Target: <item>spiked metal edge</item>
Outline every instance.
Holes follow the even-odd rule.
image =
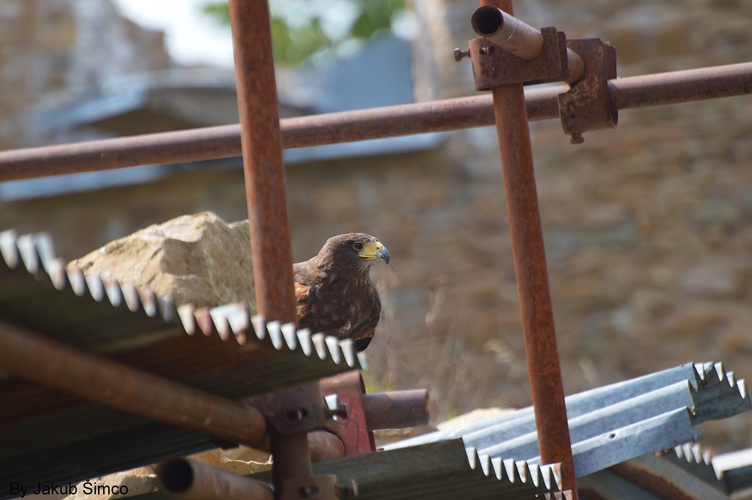
[[[692,397],[695,403],[693,422],[699,423],[709,420],[727,418],[752,409],[752,401],[746,389],[746,382],[742,379],[737,380],[732,370],[727,372],[721,362],[693,363],[693,381],[691,378],[689,383],[693,386]]]
[[[673,450],[674,455],[679,459],[686,461],[688,463],[701,465],[712,466],[712,455],[709,451],[703,450],[699,443],[686,443],[676,447]]]
[[[295,325],[266,320],[260,316],[251,316],[249,306],[244,303],[229,304],[210,308],[194,308],[188,304],[177,308],[171,296],[159,296],[147,287],[138,287],[112,279],[105,280],[95,275],[88,275],[75,266],[67,267],[63,259],[55,257],[52,238],[46,232],[19,236],[15,230],[0,231],[0,254],[2,262],[8,269],[21,270],[21,266],[31,275],[46,275],[55,289],[63,291],[68,287],[78,297],[90,297],[97,302],[105,302],[116,308],[124,306],[130,311],[163,320],[167,325],[177,322],[188,335],[200,332],[207,336],[216,334],[224,341],[235,340],[240,346],[250,341],[267,343],[275,349],[302,352],[305,356],[344,365],[354,369],[361,367],[351,340],[342,340],[306,329],[296,329]]]
[[[493,458],[485,454],[480,454],[476,448],[472,447],[465,448],[470,468],[475,470],[480,469],[486,477],[494,477],[499,481],[511,484],[524,484],[551,491],[560,490],[560,483],[561,477],[559,464],[538,465],[524,461],[517,461],[510,459]]]
[[[624,403],[654,393],[662,393],[665,402],[670,394],[676,405],[657,415],[646,413],[644,418],[629,425],[619,421],[621,413],[601,418],[602,430],[591,438],[575,438],[573,445],[577,477],[593,473],[601,467],[696,440],[700,435],[699,425],[703,420],[726,418],[752,408],[743,381],[734,379],[733,373],[724,371],[722,363],[691,363],[567,397],[567,404],[575,405],[575,415],[570,417],[570,423]],[[477,447],[482,454],[536,462],[535,445],[524,452],[508,450],[511,445],[521,446],[525,438],[519,433],[512,437],[493,439],[500,429],[520,427],[533,445],[535,441],[532,408],[525,408],[480,422],[457,428],[440,431],[391,444],[387,449],[395,449],[443,439],[462,437],[467,445]],[[607,460],[596,455],[588,459],[588,455],[594,453],[606,454],[610,448],[619,452]],[[643,437],[649,427],[653,437]],[[582,403],[584,410],[577,408]]]

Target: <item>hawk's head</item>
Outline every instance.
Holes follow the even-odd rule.
[[[330,238],[326,243],[320,252],[319,257],[336,264],[335,265],[340,268],[345,268],[367,270],[378,260],[382,260],[388,264],[390,256],[386,247],[376,238],[370,235],[362,233],[348,233]]]

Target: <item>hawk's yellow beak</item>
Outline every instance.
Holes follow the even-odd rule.
[[[386,247],[380,242],[376,241],[377,242],[370,242],[364,243],[363,249],[359,253],[360,258],[365,258],[371,260],[381,259],[388,264],[390,259],[389,253]]]

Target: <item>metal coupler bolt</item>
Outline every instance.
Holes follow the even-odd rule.
[[[470,55],[469,50],[463,50],[459,48],[455,48],[453,52],[455,61],[459,62],[460,61],[465,57],[471,58],[470,57]]]

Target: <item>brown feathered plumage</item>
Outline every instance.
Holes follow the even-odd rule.
[[[314,333],[321,332],[343,339],[352,339],[357,351],[362,351],[369,345],[380,317],[381,305],[377,290],[369,276],[370,267],[378,260],[389,263],[389,254],[385,246],[374,237],[364,233],[349,233],[330,238],[316,256],[307,261],[293,265],[299,328],[310,328]]]

